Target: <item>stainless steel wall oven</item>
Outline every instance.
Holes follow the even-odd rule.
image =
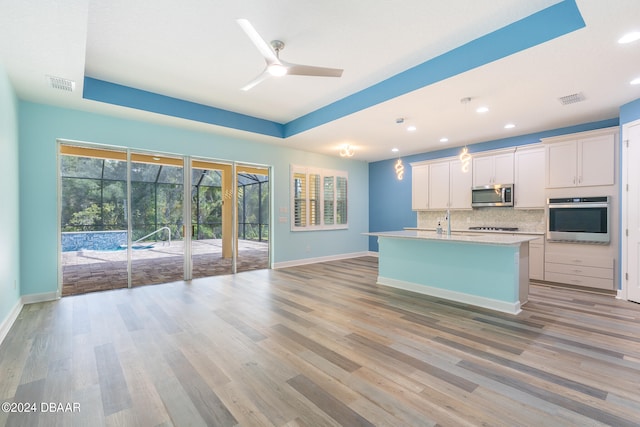
[[[610,196],[597,197],[548,198],[547,240],[552,241],[575,242],[608,244],[610,240]]]

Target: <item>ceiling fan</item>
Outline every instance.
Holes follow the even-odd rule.
[[[238,19],[237,22],[260,52],[263,56],[266,63],[266,67],[262,73],[242,88],[243,91],[247,91],[269,77],[273,76],[294,75],[311,76],[334,77],[341,77],[343,70],[331,68],[304,65],[289,63],[284,61],[279,58],[279,54],[284,48],[285,44],[279,40],[274,40],[269,44],[260,36],[249,21],[245,19]]]

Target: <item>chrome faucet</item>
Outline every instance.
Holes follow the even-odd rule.
[[[446,215],[447,227],[447,235],[451,235],[451,226],[450,213],[450,209],[447,209]]]

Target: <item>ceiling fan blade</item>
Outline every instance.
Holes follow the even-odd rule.
[[[279,63],[279,61],[276,54],[271,47],[258,33],[252,25],[247,19],[237,19],[237,22],[253,43],[258,49],[265,59],[268,64],[275,63]]]
[[[314,76],[329,77],[341,77],[344,69],[339,69],[323,67],[312,66],[288,63],[281,61],[283,65],[287,68],[287,74],[290,75]]]
[[[271,76],[266,69],[262,73],[255,78],[243,87],[240,89],[243,91],[247,91],[251,89],[257,85]]]

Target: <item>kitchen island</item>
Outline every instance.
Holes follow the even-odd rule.
[[[372,232],[366,234],[378,237],[379,249],[379,263],[378,284],[389,286],[513,314],[519,313],[523,304],[527,302],[529,282],[528,267],[528,242],[536,237],[521,235],[463,233],[439,234],[432,231],[403,230],[387,232]]]

